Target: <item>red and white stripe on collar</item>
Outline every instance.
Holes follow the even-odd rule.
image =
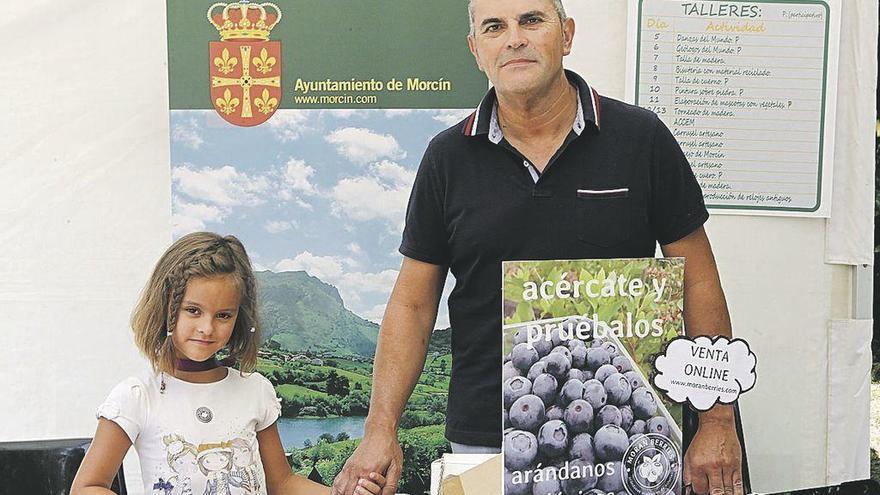
[[[578,113],[572,128],[579,136],[586,125],[587,120],[592,121],[598,130],[600,126],[601,106],[600,95],[579,76],[571,71],[566,71],[566,75],[578,90]],[[463,130],[463,134],[470,136],[488,133],[492,137],[492,122],[497,123],[497,98],[493,87],[484,97],[480,104],[469,117]],[[495,132],[498,142],[501,136],[500,132]],[[589,107],[590,113],[584,112]]]

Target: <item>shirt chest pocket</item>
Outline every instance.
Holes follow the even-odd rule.
[[[633,231],[633,206],[628,187],[622,186],[611,188],[579,188],[576,192],[576,207],[575,218],[578,223],[578,236],[581,241],[591,244],[604,247],[612,247],[628,239]]]

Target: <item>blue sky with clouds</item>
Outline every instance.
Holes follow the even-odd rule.
[[[171,111],[173,226],[175,237],[198,229],[236,234],[244,243],[256,268],[276,271],[303,270],[338,288],[347,308],[363,317],[379,323],[403,257],[397,252],[403,225],[406,205],[419,162],[431,137],[465,117],[471,110],[459,110],[279,110],[266,124],[250,128],[235,127],[222,120],[214,111],[180,110]],[[450,277],[441,304],[437,327],[449,326],[446,300],[452,281]]]

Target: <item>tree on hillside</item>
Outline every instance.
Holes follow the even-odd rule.
[[[362,390],[356,390],[342,400],[344,406],[345,414],[353,416],[362,416],[366,415],[368,411],[370,398],[368,393]]]
[[[331,370],[327,378],[327,382],[326,391],[328,394],[340,397],[344,397],[348,395],[350,390],[350,384],[348,379],[339,375],[335,370]]]

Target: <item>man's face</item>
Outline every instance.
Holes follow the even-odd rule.
[[[468,44],[480,68],[500,93],[517,94],[529,94],[549,86],[562,70],[562,58],[570,53],[574,27],[573,20],[560,21],[552,0],[475,0],[473,16],[474,35],[468,37]]]

